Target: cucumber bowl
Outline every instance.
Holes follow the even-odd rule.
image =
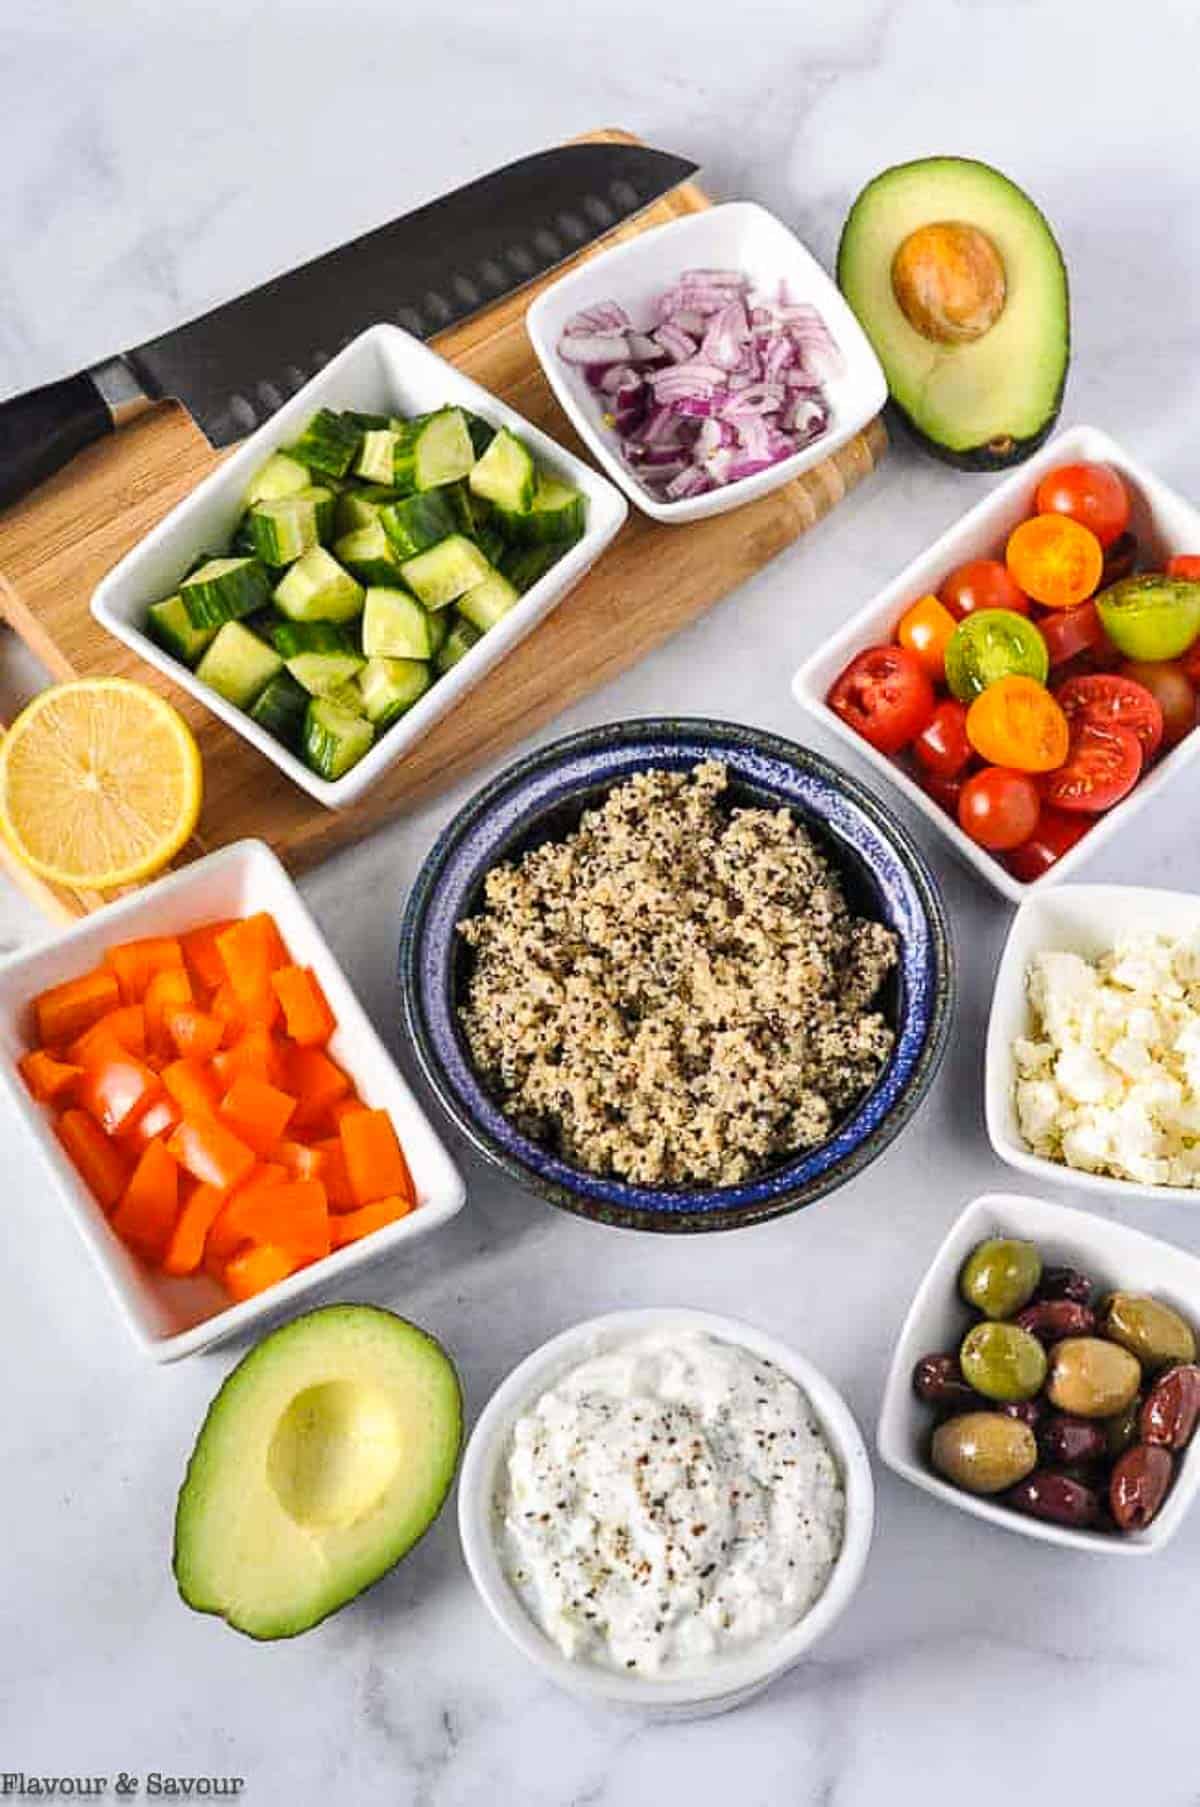
[[[318,802],[335,809],[353,804],[563,599],[616,536],[628,512],[618,489],[424,345],[397,327],[381,323],[360,334],[241,445],[108,573],[92,595],[91,612],[104,627],[148,664],[189,692]],[[291,565],[272,593],[288,618],[276,624],[274,649],[239,620],[244,596],[222,614],[224,591],[253,576],[271,601],[266,566],[256,558],[223,555],[263,551],[261,538],[300,527],[298,509],[332,510],[333,498],[313,487],[301,497],[273,497],[261,511],[257,543],[242,548],[235,537],[245,527],[248,490],[260,484],[266,466],[293,463],[273,456],[288,447],[301,460],[308,435],[336,429],[343,414],[437,420],[457,410],[486,430],[503,428],[524,447],[545,486],[566,485],[584,499],[584,530],[544,574],[511,586],[497,573],[491,574],[505,590],[505,603],[454,647],[438,678],[415,699],[401,698],[399,718],[375,731],[363,720],[367,750],[342,772],[340,760],[307,762],[263,708],[249,714],[237,692],[251,655],[260,661],[267,690],[275,673],[304,700],[302,661],[329,663],[330,653],[317,636],[343,637],[341,597],[334,597],[331,577],[344,579],[362,609],[362,591],[321,545]],[[151,615],[177,610],[185,577],[198,607],[212,601],[223,626],[193,671],[188,652]],[[406,593],[423,576],[431,582],[444,574],[416,572],[423,559],[415,556],[403,568],[404,584],[366,592],[422,616],[422,605]],[[456,533],[423,558],[440,558],[445,545],[483,561],[473,543]],[[370,450],[395,453],[396,432],[367,432]],[[346,713],[314,686],[314,700],[332,719]],[[442,599],[417,589],[426,609],[437,610]],[[413,505],[443,495],[437,488],[412,496]],[[396,658],[375,663],[408,668],[414,661]],[[329,611],[320,604],[326,589],[332,599]]]

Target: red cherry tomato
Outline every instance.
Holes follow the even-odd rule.
[[[1139,548],[1137,536],[1130,532],[1125,532],[1110,546],[1104,548],[1104,560],[1100,588],[1104,588],[1133,574],[1136,568]]]
[[[1029,775],[999,767],[987,767],[966,781],[959,800],[958,820],[965,833],[979,845],[991,851],[1009,851],[1028,840],[1036,829],[1041,807],[1038,790]]]
[[[1047,646],[1051,667],[1059,666],[1083,653],[1099,649],[1107,639],[1094,602],[1089,600],[1070,608],[1051,612],[1040,617],[1037,624]]]
[[[1102,463],[1081,462],[1062,466],[1050,471],[1037,486],[1034,509],[1040,514],[1058,513],[1067,516],[1093,531],[1103,548],[1111,545],[1126,531],[1130,513],[1130,499],[1124,484],[1115,471]]]
[[[1163,743],[1168,749],[1179,743],[1197,723],[1197,695],[1194,682],[1178,661],[1157,662],[1131,662],[1121,666],[1121,676],[1142,686],[1153,695],[1162,713],[1164,725]]]
[[[878,751],[891,755],[900,751],[926,726],[934,710],[935,696],[932,681],[918,658],[905,647],[883,644],[860,653],[836,680],[828,695],[829,707]]]
[[[943,779],[952,779],[958,776],[970,760],[972,751],[966,732],[967,707],[955,699],[949,698],[938,702],[929,721],[913,742],[913,753],[924,773]]]
[[[1100,726],[1087,720],[1076,722],[1067,759],[1063,766],[1042,779],[1042,795],[1046,802],[1060,809],[1095,814],[1102,813],[1123,799],[1135,786],[1141,773],[1143,761],[1141,742],[1131,730],[1119,725]]]
[[[995,608],[1008,609],[1024,615],[1030,612],[1029,599],[1018,586],[1004,564],[997,560],[979,559],[970,561],[953,570],[943,582],[938,594],[943,604],[957,620],[979,610]]]
[[[1103,727],[1117,725],[1132,731],[1140,742],[1144,759],[1147,763],[1154,757],[1164,738],[1164,715],[1156,695],[1144,684],[1133,677],[1133,667],[1127,665],[1124,670],[1128,675],[1100,674],[1070,677],[1056,689],[1055,697],[1073,729],[1082,721]]]
[[[942,777],[932,773],[921,774],[920,781],[923,789],[947,814],[957,820],[960,800],[965,780],[961,777],[951,778]]]
[[[1031,882],[1044,874],[1085,835],[1092,823],[1086,815],[1067,813],[1044,805],[1033,835],[1007,855],[1006,864],[1013,875],[1023,882]]]
[[[1167,575],[1200,582],[1200,555],[1176,555],[1168,560],[1165,569]]]

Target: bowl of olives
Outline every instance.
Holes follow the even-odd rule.
[[[905,1319],[889,1371],[877,1432],[879,1457],[896,1473],[934,1495],[995,1525],[1056,1544],[1114,1554],[1147,1554],[1162,1548],[1178,1528],[1200,1484],[1200,1260],[1156,1238],[1080,1211],[1015,1194],[988,1194],[968,1204],[937,1252]]]

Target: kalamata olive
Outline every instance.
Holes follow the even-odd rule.
[[[1034,1335],[1045,1345],[1050,1345],[1069,1336],[1083,1336],[1091,1334],[1095,1327],[1095,1315],[1089,1306],[1068,1299],[1033,1301],[1017,1314],[1013,1321]]]
[[[1139,1438],[1139,1418],[1142,1402],[1141,1395],[1135,1395],[1126,1407],[1119,1413],[1102,1421],[1101,1426],[1104,1432],[1108,1459],[1112,1463]]]
[[[1006,1495],[1006,1501],[1019,1511],[1039,1519],[1076,1528],[1088,1528],[1095,1525],[1100,1515],[1100,1499],[1093,1488],[1073,1476],[1050,1469],[1038,1469],[1016,1484]]]
[[[957,1486],[976,1494],[993,1494],[1005,1490],[1036,1468],[1038,1447],[1029,1427],[999,1412],[977,1411],[949,1418],[935,1430],[930,1451],[934,1468]]]
[[[1089,1305],[1095,1292],[1094,1284],[1088,1276],[1080,1270],[1065,1266],[1050,1266],[1044,1268],[1041,1279],[1032,1298],[1036,1300],[1048,1300],[1067,1299],[1083,1305]]]
[[[1031,1429],[1035,1429],[1043,1416],[1046,1409],[1044,1402],[1040,1397],[1034,1397],[1026,1400],[1010,1402],[1001,1406],[1001,1411],[1006,1415],[1028,1425]]]
[[[1138,1393],[1142,1371],[1135,1357],[1119,1345],[1096,1337],[1066,1338],[1055,1344],[1050,1353],[1046,1390],[1052,1404],[1063,1413],[1090,1418],[1108,1418],[1122,1411]]]
[[[1108,1503],[1118,1528],[1123,1531],[1139,1530],[1149,1524],[1157,1514],[1169,1490],[1174,1472],[1174,1462],[1171,1453],[1161,1446],[1137,1442],[1121,1456],[1111,1472]]]
[[[1036,1433],[1041,1457],[1049,1466],[1058,1467],[1099,1462],[1107,1456],[1107,1444],[1103,1426],[1099,1421],[1057,1413],[1049,1413],[1038,1426]]]
[[[959,1279],[960,1292],[966,1303],[978,1309],[986,1318],[999,1320],[1010,1317],[1028,1302],[1041,1276],[1041,1259],[1036,1246],[1029,1242],[1008,1238],[992,1238],[978,1245],[966,1261]]]
[[[927,1403],[961,1412],[980,1407],[982,1403],[980,1396],[963,1379],[957,1355],[949,1353],[928,1354],[917,1361],[913,1373],[913,1388],[918,1397]]]
[[[1192,1328],[1174,1308],[1150,1296],[1123,1292],[1113,1292],[1102,1301],[1098,1319],[1099,1334],[1125,1347],[1148,1368],[1154,1369],[1172,1362],[1192,1363],[1196,1356],[1196,1341]]]
[[[1166,1371],[1157,1378],[1147,1394],[1139,1415],[1138,1432],[1143,1443],[1162,1446],[1173,1451],[1182,1451],[1190,1443],[1200,1417],[1200,1368],[1193,1364],[1183,1364]]]
[[[991,1400],[1006,1402],[1029,1399],[1038,1393],[1046,1376],[1047,1366],[1046,1354],[1038,1340],[1014,1324],[985,1320],[975,1325],[963,1340],[959,1358],[964,1377],[975,1390]]]

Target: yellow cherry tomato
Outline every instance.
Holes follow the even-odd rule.
[[[967,712],[966,733],[974,751],[991,764],[1030,773],[1053,771],[1063,764],[1068,754],[1069,729],[1065,713],[1045,687],[1026,675],[1010,675],[997,680],[972,702]]]
[[[945,648],[956,627],[955,618],[935,594],[930,593],[922,597],[907,610],[897,627],[897,641],[917,657],[935,682],[943,682],[945,675]]]

